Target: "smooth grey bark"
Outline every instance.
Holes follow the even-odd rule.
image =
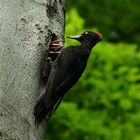
[[[34,123],[33,109],[36,102],[40,94],[42,94],[44,88],[41,83],[41,74],[44,57],[45,52],[50,43],[49,38],[49,30],[57,34],[59,38],[63,40],[64,28],[65,0],[0,0],[0,140],[42,140],[44,136],[45,128],[45,122],[36,130]]]

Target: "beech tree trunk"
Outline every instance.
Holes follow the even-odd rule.
[[[64,30],[64,25],[65,17],[64,19],[65,9],[65,0],[0,0],[0,140],[43,140],[45,131],[45,120],[38,129],[35,128],[33,112],[33,109],[40,94],[42,94],[44,88],[41,82],[41,74],[43,67],[43,63],[45,58],[45,54],[50,42],[50,37],[49,30],[55,33],[59,38],[63,40]]]

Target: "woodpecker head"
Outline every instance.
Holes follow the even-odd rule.
[[[95,44],[102,40],[103,38],[101,34],[97,32],[89,31],[84,32],[83,34],[74,36],[69,36],[68,38],[77,40],[82,43],[90,43]]]

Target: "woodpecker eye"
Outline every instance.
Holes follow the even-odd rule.
[[[89,32],[85,32],[85,35],[89,34],[87,33]]]

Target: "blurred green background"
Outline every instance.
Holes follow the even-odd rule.
[[[115,1],[111,0],[67,0],[66,32],[66,36],[80,34],[87,30],[96,30],[102,33],[105,40],[98,44],[93,50],[90,56],[87,67],[83,75],[75,86],[71,89],[58,109],[52,117],[47,128],[46,136],[46,140],[140,140],[140,48],[140,1],[138,0],[119,0]],[[74,45],[78,42],[66,39],[65,46]]]

